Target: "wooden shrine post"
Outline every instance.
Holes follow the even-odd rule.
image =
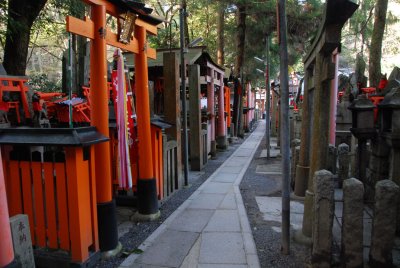
[[[162,21],[149,15],[152,10],[147,8],[141,3],[122,0],[118,1],[94,0],[82,0],[91,6],[92,16],[83,20],[67,16],[67,31],[91,39],[90,85],[91,89],[90,99],[91,103],[91,125],[96,127],[98,131],[107,137],[109,136],[108,113],[108,99],[106,59],[106,44],[110,45],[136,54],[136,72],[138,112],[137,116],[138,126],[138,137],[140,141],[139,152],[139,171],[138,192],[139,214],[147,215],[159,214],[156,189],[156,181],[154,177],[153,170],[150,129],[150,118],[148,94],[148,80],[147,57],[156,59],[156,53],[154,49],[148,47],[146,39],[146,33],[157,35],[157,30],[156,26]],[[117,229],[115,202],[112,197],[112,187],[110,150],[108,142],[95,145],[96,194],[97,200],[100,249],[104,252],[112,252],[119,247]],[[119,36],[106,27],[106,14],[112,15],[118,19]],[[136,34],[132,37],[132,29]]]

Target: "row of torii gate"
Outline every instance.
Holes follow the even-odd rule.
[[[90,259],[100,251],[106,254],[119,250],[116,217],[116,204],[113,198],[111,161],[109,139],[109,117],[106,54],[106,46],[110,45],[134,54],[137,122],[138,145],[138,171],[137,186],[138,208],[139,215],[145,219],[151,219],[159,213],[154,157],[152,148],[151,115],[148,84],[148,58],[156,59],[156,51],[148,46],[147,35],[157,35],[157,25],[163,21],[150,15],[151,9],[146,8],[144,4],[127,0],[83,0],[91,9],[91,16],[82,20],[72,17],[67,17],[67,31],[91,39],[90,76],[91,127],[75,129],[11,129],[2,131],[0,139],[2,146],[2,160],[0,183],[0,231],[2,235],[0,246],[0,267],[11,265],[15,262],[9,222],[9,216],[23,213],[34,215],[29,221],[33,244],[40,248],[61,249],[69,252],[70,256],[69,262],[81,264],[90,262]],[[214,153],[218,142],[221,148],[226,146],[226,127],[230,120],[230,91],[223,83],[223,70],[214,64],[206,63],[205,78],[210,123],[211,149]],[[164,81],[169,100],[178,105],[165,114],[166,120],[175,124],[175,136],[180,136],[180,127],[179,90],[179,65],[175,56],[169,56],[169,63],[163,67],[175,77]],[[189,94],[199,94],[202,81],[198,81],[203,70],[192,64],[189,69]],[[25,146],[35,146],[62,147],[62,151],[52,150],[42,152],[42,156],[33,151],[31,160]],[[106,27],[107,14],[118,19],[118,35]],[[219,117],[216,125],[214,107],[214,84],[218,85],[218,111]],[[193,126],[200,124],[201,113],[197,113],[191,121],[193,133],[202,131]],[[200,98],[190,98],[190,105],[200,106]],[[227,121],[224,113],[228,113]]]

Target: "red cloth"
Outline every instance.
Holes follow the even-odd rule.
[[[1,101],[0,104],[0,110],[7,112],[9,111],[9,104],[10,103]]]
[[[388,82],[388,80],[383,78],[383,79],[380,80],[378,87],[379,90],[381,90],[385,88]]]
[[[39,102],[32,102],[33,110],[36,111],[41,111],[42,109],[42,108]]]

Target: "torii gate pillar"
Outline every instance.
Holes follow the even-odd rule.
[[[0,252],[0,267],[11,267],[14,263],[13,264],[14,259],[14,255],[13,244],[11,234],[7,201],[6,191],[4,177],[3,168],[3,164],[0,153],[0,231],[1,235]]]
[[[96,127],[99,132],[108,137],[109,137],[108,118],[107,74],[106,61],[106,7],[103,5],[92,5],[92,14],[91,18],[94,24],[94,37],[91,41],[90,72],[91,104],[91,125]],[[99,233],[99,244],[102,252],[113,251],[119,247],[116,213],[116,204],[112,197],[111,178],[111,163],[109,143],[102,143],[94,146],[95,156],[96,192],[97,200],[98,223]]]
[[[138,11],[128,3],[121,1],[120,5],[114,4],[119,1],[93,0],[82,0],[91,5],[92,11],[91,18],[82,20],[67,16],[67,31],[86,37],[91,39],[90,83],[91,91],[91,125],[96,127],[104,136],[109,137],[108,99],[106,57],[106,45],[108,44],[136,54],[137,98],[136,98],[138,109],[137,114],[139,146],[139,155],[138,206],[139,214],[147,219],[151,219],[159,214],[155,180],[153,170],[150,128],[150,115],[148,89],[147,57],[155,58],[155,50],[147,46],[146,32],[157,35],[157,25],[162,21],[142,14],[143,9]],[[104,255],[112,255],[120,250],[121,246],[118,240],[116,213],[116,205],[112,195],[111,162],[109,143],[95,144],[95,169],[98,223],[100,248]],[[118,36],[106,27],[106,14],[108,13],[120,20],[126,11],[131,11],[135,14],[140,12],[141,16],[135,15],[133,21],[135,29],[135,37],[127,36],[128,42],[119,40]],[[150,23],[140,19],[144,17],[149,18]]]

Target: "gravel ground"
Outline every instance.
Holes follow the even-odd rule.
[[[183,188],[175,193],[160,206],[161,217],[156,221],[152,222],[146,222],[138,223],[131,228],[128,233],[122,236],[119,240],[122,244],[124,253],[117,257],[112,258],[108,260],[100,260],[95,267],[107,268],[112,267],[118,267],[131,252],[135,251],[140,244],[144,242],[146,238],[152,234],[162,223],[165,220],[195,191],[196,191],[199,186],[208,179],[208,178],[226,159],[230,157],[235,150],[242,144],[243,139],[237,139],[231,144],[230,144],[228,149],[224,151],[218,151],[216,156],[214,159],[210,159],[203,170],[198,174],[202,174],[199,176],[188,176],[192,178],[189,183],[191,185],[187,188]]]
[[[257,165],[278,163],[282,160],[279,158],[272,158],[269,160],[259,157],[262,150],[267,148],[265,136],[259,146],[250,165],[247,170],[240,185],[240,189],[247,213],[256,245],[261,267],[305,267],[309,261],[309,257],[311,253],[311,249],[305,246],[297,244],[291,238],[290,247],[290,255],[284,255],[280,253],[281,243],[281,233],[274,232],[271,227],[280,226],[277,222],[265,221],[259,209],[255,199],[256,196],[281,196],[281,175],[268,175],[255,173]],[[291,230],[291,237],[293,237],[293,230]]]

